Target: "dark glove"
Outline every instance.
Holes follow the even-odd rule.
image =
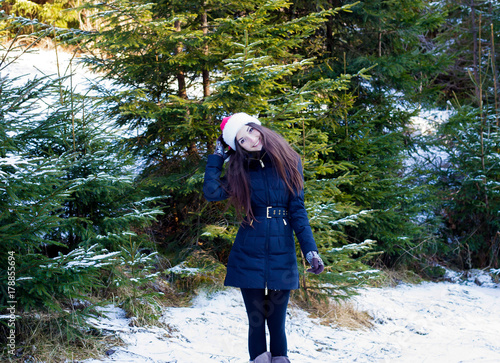
[[[214,154],[220,156],[225,160],[227,159],[229,155],[225,149],[226,149],[228,145],[224,142],[222,135],[220,135],[216,141]]]
[[[315,274],[320,274],[324,269],[324,265],[322,260],[317,251],[311,251],[306,254],[306,259],[311,266],[311,268],[307,270],[307,272],[311,272]]]

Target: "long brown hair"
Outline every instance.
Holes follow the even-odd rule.
[[[293,194],[299,193],[303,188],[303,183],[302,172],[299,168],[300,157],[282,136],[266,127],[252,123],[247,124],[260,132],[263,149],[269,156],[279,176],[284,182],[288,190]],[[245,222],[249,223],[255,218],[251,207],[250,186],[247,168],[250,154],[236,142],[236,147],[229,160],[226,174],[229,186],[230,201],[236,208],[237,216],[242,219],[242,213],[246,214]]]

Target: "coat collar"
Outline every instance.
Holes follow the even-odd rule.
[[[248,169],[253,169],[262,168],[266,167],[271,166],[271,159],[269,155],[266,151],[266,150],[263,149],[259,152],[253,153],[249,153],[247,157],[247,163]]]

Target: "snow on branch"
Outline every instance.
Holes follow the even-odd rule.
[[[65,255],[60,254],[60,255],[52,259],[54,262],[47,265],[40,265],[41,268],[51,269],[58,268],[80,271],[89,268],[99,268],[113,264],[116,261],[115,258],[121,252],[113,252],[109,253],[105,248],[100,251],[95,250],[98,244],[95,244],[87,249],[80,247],[72,251]]]
[[[326,252],[333,253],[341,253],[347,251],[357,251],[366,249],[370,249],[375,242],[376,244],[376,241],[369,239],[367,239],[361,243],[357,244],[357,243],[350,244],[337,248],[333,248]]]
[[[339,220],[334,221],[330,221],[329,224],[334,225],[344,224],[348,225],[352,225],[356,223],[356,220],[363,216],[368,215],[373,212],[375,212],[375,210],[363,210],[356,214],[345,217]]]

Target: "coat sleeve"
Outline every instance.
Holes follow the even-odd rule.
[[[208,158],[206,167],[205,172],[203,190],[205,198],[209,201],[220,201],[228,198],[227,187],[226,189],[227,183],[225,178],[221,176],[224,161],[223,158],[217,155],[209,155]]]
[[[299,243],[304,256],[311,251],[318,251],[313,235],[305,207],[304,200],[304,191],[303,189],[295,195],[291,194],[288,205],[289,217],[291,224]],[[299,170],[302,170],[301,162],[299,160]]]

